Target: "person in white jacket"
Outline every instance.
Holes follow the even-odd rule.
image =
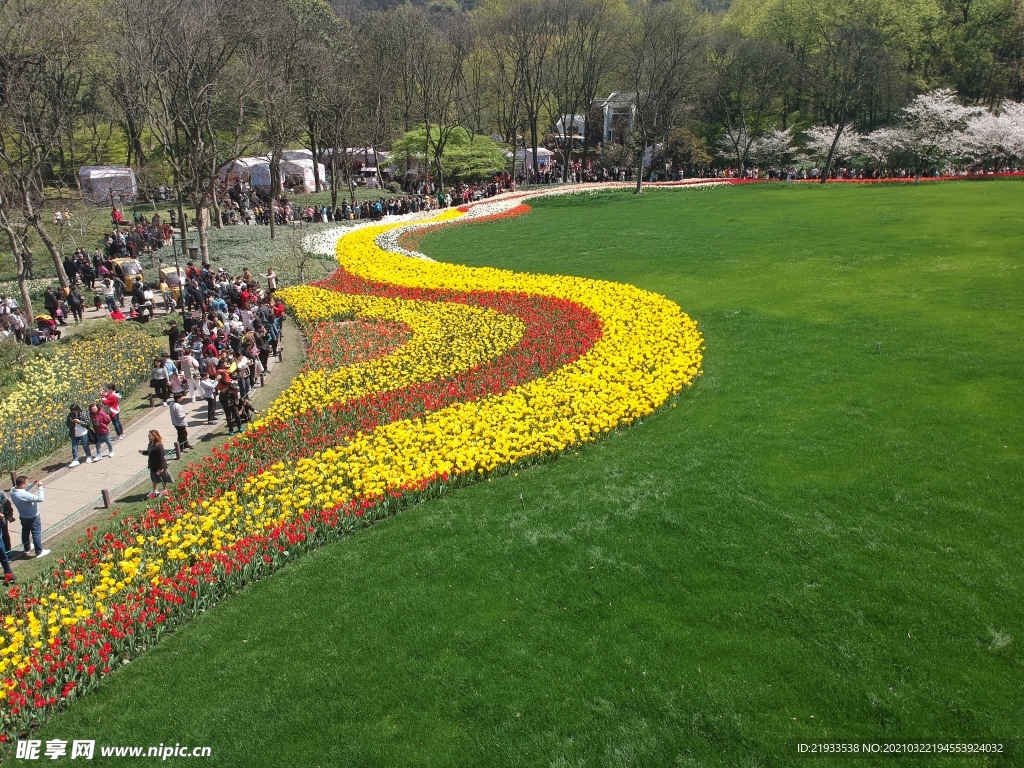
[[[188,393],[190,398],[190,402],[195,402],[198,393],[200,389],[199,384],[199,377],[200,365],[190,348],[184,347],[179,360],[181,371],[185,378],[188,388]]]
[[[169,404],[172,425],[176,428],[176,442],[180,452],[189,451],[192,447],[188,441],[187,427],[188,419],[187,414],[182,404],[183,394],[182,392],[175,393],[172,400]]]

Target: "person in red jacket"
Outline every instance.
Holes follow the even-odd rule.
[[[115,454],[113,450],[112,443],[109,432],[111,421],[110,416],[104,411],[99,403],[94,403],[89,406],[90,419],[93,429],[95,435],[96,461],[101,460],[101,443],[105,443],[108,449],[108,458],[113,458]]]
[[[118,393],[114,384],[108,384],[103,388],[101,396],[101,401],[109,414],[113,426],[116,432],[118,441],[123,439],[123,428],[120,421],[119,414],[122,396]]]

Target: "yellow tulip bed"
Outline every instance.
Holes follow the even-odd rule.
[[[172,494],[142,517],[124,521],[117,531],[88,539],[44,579],[10,590],[3,598],[6,617],[0,640],[0,743],[28,731],[59,707],[96,685],[103,675],[155,642],[165,631],[302,553],[415,502],[467,483],[551,457],[650,415],[701,374],[703,339],[694,322],[669,300],[631,286],[587,279],[472,268],[415,259],[380,249],[376,239],[400,223],[356,228],[337,242],[338,272],[319,285],[290,287],[279,292],[310,339],[319,327],[346,313],[408,329],[408,340],[381,356],[331,370],[308,366],[250,430],[183,471]],[[460,220],[467,212],[457,208],[432,218],[433,224]]]
[[[140,332],[118,334],[99,339],[55,345],[53,355],[35,357],[27,365],[23,379],[0,402],[0,467],[11,470],[16,469],[69,443],[69,437],[65,422],[69,403],[83,404],[97,400],[102,386],[111,382],[123,389],[130,389],[148,376],[154,355],[159,355],[161,348],[159,340]]]

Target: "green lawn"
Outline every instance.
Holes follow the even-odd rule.
[[[1024,747],[1024,573],[1022,553],[1024,296],[1024,183],[990,182],[910,186],[751,186],[701,191],[656,191],[541,201],[522,219],[450,229],[427,238],[423,249],[438,259],[626,281],[668,295],[699,321],[707,340],[704,377],[670,409],[563,460],[457,492],[304,558],[202,617],[118,674],[46,728],[40,738],[94,738],[105,744],[209,744],[217,766],[786,766],[797,764],[795,741],[1019,741],[1015,763]],[[806,764],[892,765],[853,758]],[[982,761],[947,759],[941,765],[983,765]]]

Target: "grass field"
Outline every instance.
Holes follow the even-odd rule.
[[[126,668],[43,730],[40,738],[93,738],[106,745],[209,744],[217,766],[785,766],[797,764],[796,741],[1017,741],[1016,754],[993,765],[1024,762],[1024,573],[1022,553],[1024,296],[1024,183],[991,182],[911,186],[760,186],[537,201],[526,218],[451,229],[426,238],[423,248],[436,259],[629,282],[668,295],[698,320],[706,337],[705,374],[674,408],[559,461],[457,492],[306,557],[208,613]],[[892,760],[851,758],[807,764],[890,765]],[[951,758],[941,765],[986,765],[980,760]]]

